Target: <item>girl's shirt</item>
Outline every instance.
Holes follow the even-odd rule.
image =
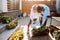
[[[33,22],[33,19],[37,19],[38,22],[40,15],[40,13],[35,12],[37,13],[32,13],[30,14],[30,18]]]
[[[39,18],[40,18],[40,14],[36,12],[37,13],[31,13],[30,16],[31,21],[32,19],[31,27],[35,27],[40,25]],[[33,21],[33,19],[38,19],[35,21]]]

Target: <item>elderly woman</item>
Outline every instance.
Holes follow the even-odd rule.
[[[35,29],[36,26],[36,24],[37,26],[39,21],[40,28],[41,28],[46,25],[47,17],[49,14],[50,16],[50,10],[48,6],[43,4],[39,4],[37,5],[33,5],[31,10],[30,17],[30,21],[28,25],[28,29],[29,31],[29,27],[31,24],[35,24],[33,25]]]

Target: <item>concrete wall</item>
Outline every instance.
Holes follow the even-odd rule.
[[[0,14],[2,11],[2,0],[0,0]]]
[[[2,0],[2,8],[3,12],[7,12],[8,11],[7,8],[7,0]]]
[[[0,0],[0,13],[3,12],[7,12],[8,11],[7,8],[7,0]]]
[[[58,14],[60,14],[60,0],[56,0],[56,9]]]

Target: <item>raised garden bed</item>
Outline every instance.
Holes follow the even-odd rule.
[[[0,18],[1,21],[0,22],[6,24],[6,23],[10,23],[12,20],[13,19],[9,16],[1,15]]]
[[[51,29],[49,30],[51,34],[53,40],[53,38],[56,40],[60,40],[60,29],[59,29],[56,27],[52,25],[49,27]]]
[[[32,38],[33,37],[39,36],[48,35],[49,31],[48,27],[44,27],[43,28],[33,29],[32,31],[32,36],[33,34]]]
[[[51,40],[51,38],[47,35],[42,36],[34,37],[30,38],[30,40]]]
[[[20,30],[16,30],[8,39],[9,40],[22,40],[24,36],[24,32],[23,29],[18,29]]]
[[[18,24],[18,20],[16,19],[14,20],[8,24],[6,26],[7,29],[11,29],[15,28]]]
[[[18,22],[17,18],[13,20],[9,23],[7,24],[0,23],[0,33],[1,33],[7,29],[11,29],[15,28],[18,24]]]

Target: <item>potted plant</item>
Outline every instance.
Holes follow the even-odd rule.
[[[21,29],[19,30],[14,32],[10,38],[7,40],[22,40],[24,36],[24,32],[23,29]]]
[[[54,36],[56,40],[60,40],[60,30],[55,30],[53,33]]]
[[[8,29],[12,29],[16,27],[18,25],[14,23],[10,23],[5,27]]]
[[[12,18],[8,16],[2,16],[2,23],[8,23],[12,21]]]

